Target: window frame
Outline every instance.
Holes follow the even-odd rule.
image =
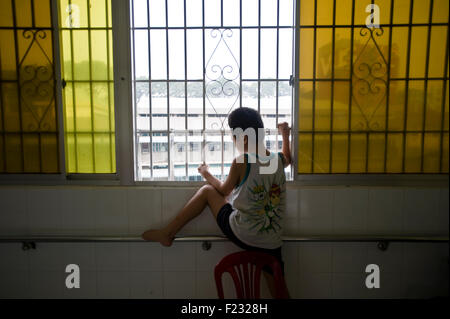
[[[111,185],[138,186],[195,187],[206,183],[202,181],[134,181],[134,142],[133,126],[134,116],[132,90],[132,70],[130,26],[130,8],[129,1],[117,0],[111,0],[114,77],[114,100],[116,159],[116,173],[108,174],[95,173],[90,174],[66,172],[63,118],[60,44],[58,20],[58,13],[59,5],[58,0],[50,0],[54,36],[53,37],[54,67],[56,90],[56,104],[58,123],[60,152],[59,156],[61,172],[54,174],[30,174],[26,173],[14,174],[0,174],[0,185],[80,185],[103,186]],[[292,166],[293,172],[293,180],[287,182],[289,187],[312,186],[416,186],[449,187],[449,174],[350,174],[298,174],[298,163],[295,159]],[[293,90],[292,131],[291,150],[294,160],[298,144],[298,117],[299,87],[298,83],[299,67],[299,6],[300,0],[294,0],[295,27],[294,32],[294,75],[292,79]]]

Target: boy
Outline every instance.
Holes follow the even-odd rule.
[[[264,126],[260,115],[255,109],[240,107],[231,112],[228,118],[228,123],[233,132],[251,130],[256,134],[256,141],[249,135],[243,136],[243,143],[236,143],[236,135],[232,135],[240,155],[234,159],[227,179],[223,182],[214,177],[208,170],[208,166],[204,164],[199,166],[198,171],[206,180],[208,184],[200,188],[173,220],[164,228],[156,230],[147,230],[142,236],[144,240],[158,241],[165,246],[171,246],[176,233],[187,223],[202,212],[208,204],[220,228],[229,239],[242,249],[266,252],[276,257],[284,269],[281,256],[282,234],[281,221],[285,206],[285,177],[284,168],[292,163],[289,144],[289,128],[287,122],[277,125],[283,140],[282,152],[277,154],[271,153],[265,149],[263,131]],[[273,297],[274,289],[273,277],[266,268],[264,274]],[[274,159],[276,162],[275,169],[269,173],[262,173]],[[248,150],[257,150],[256,155]]]

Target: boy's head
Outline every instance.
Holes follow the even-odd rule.
[[[241,107],[234,110],[229,114],[228,119],[228,124],[231,130],[233,131],[240,128],[244,131],[247,129],[252,128],[256,135],[256,140],[260,142],[264,139],[263,133],[261,137],[258,133],[258,129],[263,129],[264,125],[261,117],[259,113],[254,109],[246,107]],[[244,142],[246,146],[248,143],[248,136],[244,136]],[[235,135],[232,136],[236,139]]]

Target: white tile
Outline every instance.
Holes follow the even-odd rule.
[[[285,279],[288,289],[291,298],[299,298],[299,274],[301,270],[299,266],[299,247],[298,243],[285,243],[282,247],[282,258],[284,263],[285,275]]]
[[[80,284],[79,288],[70,288],[70,289],[65,286],[63,288],[62,297],[70,299],[92,299],[97,298],[97,273],[94,271],[87,271],[80,266]]]
[[[412,276],[417,273],[439,273],[448,272],[448,265],[449,247],[448,243],[404,243],[403,264],[404,272]]]
[[[66,267],[64,255],[65,247],[63,243],[37,243],[35,250],[28,250],[29,258],[30,271],[59,271],[63,273]]]
[[[200,244],[194,245],[195,252],[196,256],[196,271],[214,271],[214,267],[226,256],[234,252],[241,251],[241,249],[231,243],[227,242],[212,242],[211,250],[203,250]]]
[[[195,298],[196,291],[195,284],[195,271],[167,271],[163,273],[163,290],[165,299],[190,299]]]
[[[65,289],[65,273],[62,271],[36,271],[32,270],[30,273],[30,290],[31,298],[35,298],[39,299],[44,298],[49,298],[54,299],[63,297],[63,289]]]
[[[332,189],[300,189],[300,219],[309,218],[319,218],[325,220],[332,219],[332,212],[334,192]]]
[[[126,189],[111,187],[104,187],[93,190],[94,201],[92,209],[95,219],[96,235],[125,235],[129,233],[128,222],[128,217],[126,209],[127,207],[127,202]]]
[[[162,250],[166,248],[162,246],[158,243],[131,243],[129,248],[130,250],[130,271],[139,271],[137,272],[146,271],[163,271],[162,258]]]
[[[344,234],[348,235],[355,234],[362,234],[366,233],[368,204],[368,189],[347,188],[345,189],[336,189],[334,194],[333,217],[333,221],[334,233],[339,234]]]
[[[297,217],[286,217],[281,220],[281,223],[283,231],[283,236],[295,236],[299,235],[300,231],[299,226],[299,221]]]
[[[29,230],[28,225],[27,207],[28,191],[20,188],[13,188],[9,189],[1,188],[0,191],[0,235],[27,235]]]
[[[439,204],[440,190],[436,188],[427,189],[423,188],[421,189],[405,189],[404,194],[403,219],[404,219],[404,233],[413,235],[418,234],[436,234],[440,223],[439,216]]]
[[[124,243],[95,243],[96,260],[97,270],[100,271],[129,271],[129,249],[128,244]]]
[[[218,295],[214,275],[214,270],[208,271],[197,271],[195,275],[196,275],[196,291],[195,298],[202,299],[217,299]]]
[[[331,218],[320,219],[322,218],[303,218],[298,221],[299,235],[315,235],[320,236],[333,234],[333,224]]]
[[[163,226],[161,218],[161,202],[162,198],[161,190],[149,188],[129,188],[127,192],[127,209],[129,217],[129,231],[131,235],[140,235],[149,228],[160,228]]]
[[[174,188],[170,189],[162,189],[162,222],[163,226],[167,225],[179,212],[192,197],[198,189],[190,188]],[[177,236],[187,236],[196,234],[196,227],[194,221],[190,221],[180,230]]]
[[[342,299],[363,299],[367,298],[368,294],[368,289],[365,284],[366,277],[366,273],[360,272],[362,273],[333,273],[333,298]]]
[[[286,189],[286,205],[285,218],[298,218],[299,193],[300,193],[298,189]]]
[[[214,216],[211,212],[209,207],[205,207],[207,208],[198,216],[192,221],[191,221],[194,225],[196,233],[200,235],[223,235],[223,233],[219,227],[216,220]]]
[[[368,257],[367,243],[337,243],[333,245],[333,272],[346,273],[365,273],[366,266],[368,265]]]
[[[164,271],[195,271],[195,252],[194,245],[202,245],[198,242],[191,243],[187,242],[176,242],[170,247],[164,247],[162,251],[163,263],[163,267]]]
[[[0,271],[13,271],[11,270],[20,271],[28,271],[28,256],[27,252],[22,250],[22,243],[0,243]]]
[[[25,299],[31,297],[29,287],[29,276],[28,271],[22,270],[2,270],[0,273],[0,298],[5,299]]]
[[[401,274],[395,273],[388,273],[384,271],[380,268],[380,288],[375,288],[367,289],[365,294],[365,298],[376,299],[393,299],[405,298],[405,289]]]
[[[63,261],[64,265],[75,264],[79,266],[81,271],[96,271],[96,262],[95,245],[97,244],[91,243],[65,243],[63,247]]]
[[[163,272],[134,272],[130,272],[130,288],[131,298],[146,299],[159,299],[163,298],[163,288],[162,284],[163,278]]]
[[[298,248],[299,252],[299,272],[304,273],[328,273],[332,272],[333,267],[332,258],[332,246],[327,243],[316,243],[312,242],[310,243],[301,243]]]
[[[328,273],[310,273],[306,274],[304,273],[300,273],[299,284],[299,297],[307,299],[318,299],[331,298],[332,294],[332,274]]]
[[[377,247],[377,243],[367,243],[367,251],[368,255],[367,260],[367,264],[375,264],[379,266],[380,272],[385,273],[401,273],[403,270],[403,243],[391,242],[388,246],[388,250],[382,251]]]
[[[446,282],[448,287],[448,270],[447,273],[441,277],[439,277],[434,273],[427,272],[417,273],[414,275],[403,273],[402,276],[405,294],[405,298],[413,299],[418,298],[422,299],[426,299],[438,297],[448,297],[448,288],[445,290],[445,285],[443,285],[444,280]]]
[[[402,234],[403,230],[403,190],[391,188],[381,189],[375,188],[369,190],[369,209],[367,221],[367,230],[368,234],[383,235]]]
[[[61,192],[61,204],[63,208],[62,219],[62,233],[70,235],[96,235],[96,220],[95,216],[96,212],[93,210],[95,199],[93,191],[93,188],[75,188],[72,187],[68,188],[64,188]]]
[[[449,188],[442,188],[440,191],[439,212],[438,217],[439,223],[437,231],[440,234],[446,234],[448,237],[449,231]]]
[[[130,297],[130,272],[101,271],[97,273],[97,298],[117,299],[128,298]]]
[[[37,235],[45,235],[60,234],[61,230],[62,222],[61,190],[56,188],[42,188],[44,189],[33,188],[28,191],[28,204],[27,208],[28,210],[30,234]]]

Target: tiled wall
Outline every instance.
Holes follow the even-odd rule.
[[[224,256],[239,249],[229,242],[213,242],[210,251],[203,250],[200,243],[175,242],[171,248],[163,248],[154,243],[38,243],[36,250],[22,251],[21,244],[0,244],[0,298],[28,297],[173,298],[216,298],[213,270],[215,264]],[[387,251],[378,250],[375,243],[284,243],[283,254],[286,266],[286,275],[291,296],[295,298],[410,298],[448,295],[448,244],[419,243],[391,243]],[[75,234],[92,235],[138,235],[150,227],[159,227],[171,219],[196,190],[192,188],[115,187],[4,187],[0,187],[0,236],[13,235]],[[371,234],[376,235],[449,235],[449,203],[448,188],[316,187],[288,188],[285,235]],[[204,212],[181,231],[181,235],[221,233],[209,212]],[[79,264],[81,271],[81,288],[68,290],[65,286],[65,266],[72,263]],[[382,288],[369,290],[365,286],[365,266],[374,263],[380,266]],[[231,281],[226,277],[226,295],[233,296]],[[268,296],[266,286],[262,296]]]

